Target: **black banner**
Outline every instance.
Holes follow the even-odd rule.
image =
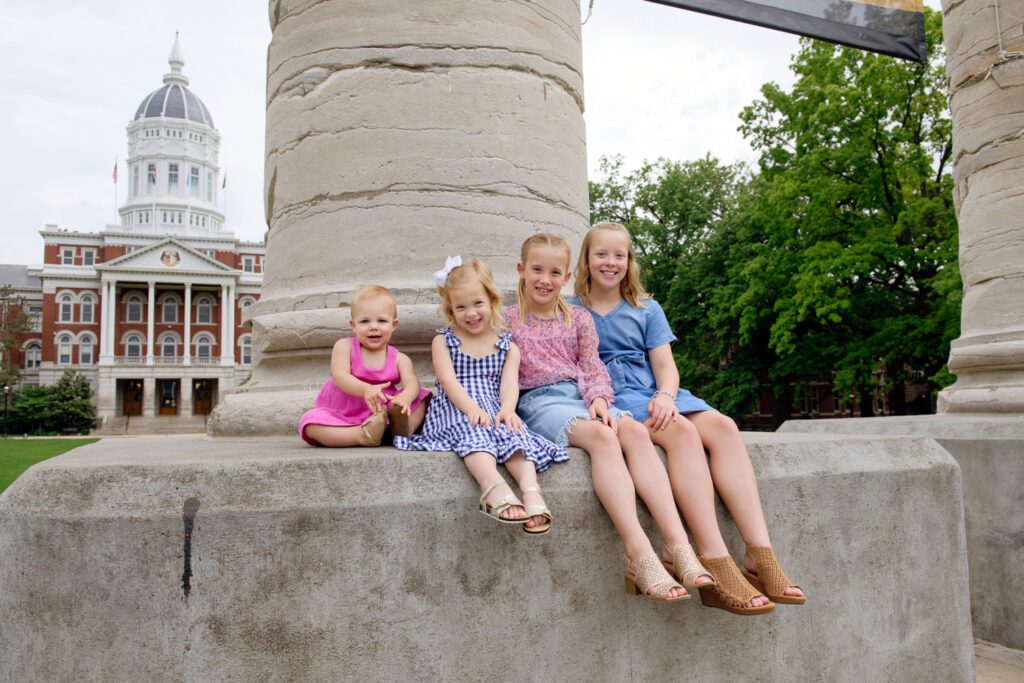
[[[647,0],[660,4],[691,10],[810,37],[922,63],[926,60],[923,14],[923,0]]]

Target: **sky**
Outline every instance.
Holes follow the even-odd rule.
[[[211,0],[139,1],[51,0],[44,2],[5,2],[0,38],[4,67],[0,72],[0,146],[7,159],[0,169],[0,263],[38,264],[42,258],[42,241],[37,232],[50,222],[72,230],[93,232],[118,221],[116,209],[125,198],[126,127],[142,99],[162,84],[175,33],[179,32],[190,88],[207,106],[221,135],[220,167],[227,174],[226,227],[242,240],[259,241],[264,235],[263,176],[266,49],[271,37],[265,2],[249,0]],[[662,157],[684,162],[710,154],[725,162],[754,161],[753,153],[737,129],[740,110],[758,98],[761,86],[770,81],[787,88],[794,82],[788,65],[799,44],[796,36],[637,0],[595,0],[592,14],[583,29],[588,168],[594,178],[601,155],[623,154],[628,168]],[[120,181],[115,189],[112,176],[115,159],[120,165]],[[589,0],[581,0],[583,17]],[[935,8],[939,0],[925,0]]]

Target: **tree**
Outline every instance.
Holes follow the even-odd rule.
[[[0,387],[6,385],[13,386],[17,384],[20,378],[20,367],[13,362],[15,353],[19,350],[22,341],[21,335],[32,330],[33,317],[25,309],[23,299],[15,293],[11,285],[3,285],[0,289],[0,356],[3,360],[0,364]]]
[[[44,413],[45,426],[48,430],[59,431],[65,428],[73,428],[81,432],[86,432],[92,427],[95,411],[91,400],[93,392],[86,378],[69,367],[57,383],[49,388],[46,398],[46,407]]]

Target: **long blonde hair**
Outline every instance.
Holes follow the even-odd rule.
[[[620,283],[620,292],[623,298],[631,305],[635,307],[642,307],[642,300],[651,298],[642,286],[631,237],[627,229],[620,223],[606,221],[595,224],[584,237],[575,272],[574,292],[581,300],[584,306],[588,308],[592,305],[590,299],[591,277],[589,266],[589,254],[594,234],[600,230],[608,230],[622,233],[626,236],[628,248],[627,253],[627,270],[626,275]]]
[[[571,256],[571,249],[568,243],[563,237],[550,233],[536,233],[525,240],[521,248],[520,261],[525,267],[530,249],[534,247],[548,247],[564,250],[566,257],[566,266],[567,274]],[[520,276],[517,292],[517,301],[519,309],[520,324],[524,324],[527,318],[526,293],[525,277]],[[567,327],[572,325],[572,314],[569,306],[559,290],[556,294],[556,309],[562,316]]]
[[[491,319],[490,324],[493,331],[500,332],[504,327],[504,321],[500,311],[503,301],[503,295],[494,280],[490,268],[484,263],[477,259],[473,259],[467,264],[453,268],[447,276],[444,286],[438,287],[438,292],[442,300],[441,309],[453,329],[457,326],[449,295],[449,290],[464,287],[475,281],[481,284],[489,300],[491,309]]]

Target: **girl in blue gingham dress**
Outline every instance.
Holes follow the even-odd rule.
[[[453,326],[439,331],[432,344],[432,354],[437,381],[437,394],[429,406],[421,434],[406,438],[395,436],[394,446],[400,450],[453,451],[461,457],[481,488],[480,511],[499,522],[522,525],[527,534],[546,533],[551,527],[552,517],[537,486],[536,476],[552,464],[569,459],[565,449],[526,429],[517,415],[519,351],[507,333],[499,333],[495,328],[500,322],[501,295],[486,266],[476,260],[465,266],[449,258],[449,267],[435,274],[445,313]],[[504,464],[519,486],[525,502],[516,497],[497,469],[497,464]]]

